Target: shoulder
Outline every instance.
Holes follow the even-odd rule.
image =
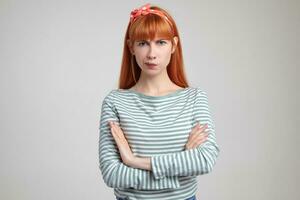
[[[105,93],[107,94],[105,94],[103,99],[102,102],[103,103],[113,104],[114,100],[116,95],[117,89],[112,89],[109,91]]]
[[[199,97],[203,96],[207,96],[207,92],[201,87],[199,86],[195,86],[197,87],[193,87],[194,92],[195,92],[197,97],[198,97],[201,96]]]
[[[206,105],[208,104],[208,95],[206,91],[207,90],[205,90],[201,87],[195,87],[195,104]]]
[[[103,102],[105,102],[113,104],[115,101],[116,100],[121,99],[125,96],[123,95],[126,94],[126,89],[111,89],[110,91],[106,93],[104,97]]]

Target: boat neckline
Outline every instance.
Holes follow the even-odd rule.
[[[185,91],[191,87],[186,87],[184,88],[178,89],[167,94],[163,95],[156,96],[150,95],[145,94],[132,89],[124,89],[122,90],[126,91],[130,93],[133,93],[141,97],[151,99],[163,99],[169,97],[174,96],[181,93],[181,92]]]

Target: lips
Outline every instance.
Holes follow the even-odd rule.
[[[156,66],[158,65],[154,63],[150,63],[149,62],[145,63],[146,65],[152,67]]]

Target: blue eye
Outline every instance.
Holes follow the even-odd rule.
[[[144,41],[140,41],[142,42],[138,42],[138,46],[144,46],[144,44],[148,44],[148,42]],[[156,42],[160,45],[163,45],[167,43],[168,42],[162,41],[164,40],[160,40]]]
[[[166,44],[166,42],[162,40],[161,40],[157,42],[161,44]]]

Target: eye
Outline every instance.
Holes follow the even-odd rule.
[[[143,41],[140,41],[142,42],[138,42],[138,46],[145,46],[143,45],[147,42]]]
[[[162,44],[166,44],[166,42],[162,40],[159,40],[158,43],[164,45]]]

